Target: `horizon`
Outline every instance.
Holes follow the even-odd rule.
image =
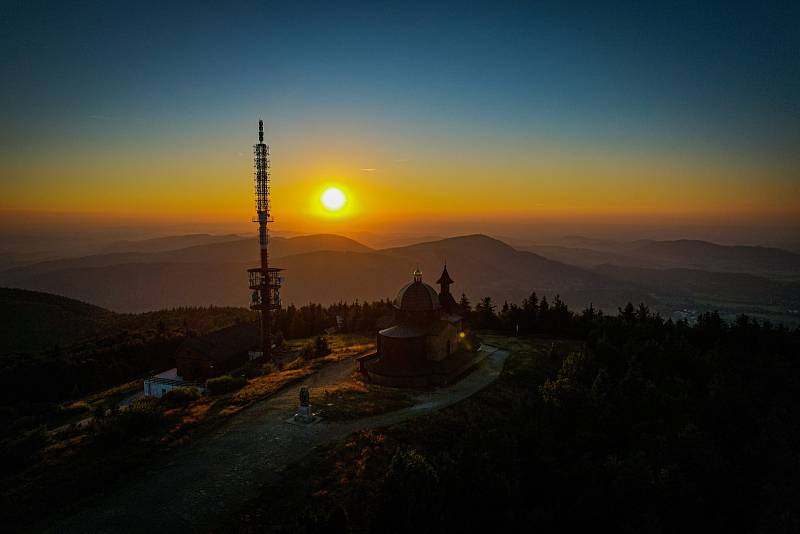
[[[541,244],[556,244],[569,237],[582,237],[613,242],[697,240],[728,246],[761,246],[779,248],[800,253],[800,227],[792,222],[751,224],[737,223],[698,224],[681,221],[654,223],[564,221],[565,219],[544,219],[516,221],[419,220],[401,227],[360,227],[331,223],[319,227],[271,229],[273,235],[284,237],[323,234],[342,235],[376,249],[386,242],[400,241],[409,243],[477,234],[485,234],[500,240]],[[124,241],[133,241],[198,234],[221,235],[231,234],[255,238],[257,229],[251,220],[215,220],[203,222],[178,220],[160,221],[149,218],[125,218],[118,215],[101,214],[44,212],[22,210],[0,211],[0,220],[4,229],[0,232],[0,252],[27,252],[40,250],[39,240],[84,240],[98,245]]]
[[[27,4],[8,8],[2,67],[9,82],[0,92],[5,127],[0,134],[0,218],[7,229],[51,218],[70,227],[237,225],[251,219],[251,147],[256,141],[258,117],[265,119],[266,140],[272,147],[272,198],[276,232],[352,234],[362,232],[458,235],[477,231],[514,237],[597,232],[622,239],[667,236],[798,247],[791,234],[800,234],[800,154],[799,70],[793,55],[800,41],[791,24],[797,5],[661,7],[646,12],[621,8],[616,15],[587,3],[565,9],[547,4],[529,8],[431,5],[422,9],[275,6],[252,13],[244,5],[222,8],[200,6],[191,14],[169,7],[157,10],[89,4],[69,7]],[[346,192],[347,206],[334,216],[319,207],[319,194],[332,184]],[[60,89],[54,92],[40,82],[52,77]]]

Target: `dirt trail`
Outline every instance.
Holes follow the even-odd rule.
[[[89,532],[208,531],[216,526],[245,500],[256,496],[260,485],[275,480],[282,469],[310,453],[314,447],[340,439],[355,431],[389,425],[442,408],[468,397],[491,383],[500,374],[508,352],[485,346],[487,356],[472,372],[451,386],[419,394],[409,408],[352,421],[319,423],[307,426],[292,425],[285,422],[296,411],[299,385],[290,388],[252,406],[235,417],[221,429],[154,462],[147,471],[102,497],[93,505],[42,529],[47,532]],[[347,379],[354,370],[354,360],[349,359],[326,366],[300,384],[313,388],[327,387]]]

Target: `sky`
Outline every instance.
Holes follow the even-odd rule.
[[[262,117],[272,153],[273,210],[276,230],[311,232],[402,230],[439,232],[547,224],[630,224],[800,226],[800,5],[796,2],[620,2],[417,3],[200,2],[46,2],[0,1],[0,208],[7,220],[39,213],[73,214],[99,221],[248,222],[252,216],[252,146],[257,140],[257,120]],[[343,211],[331,215],[319,206],[319,195],[330,185],[343,189],[349,199]]]

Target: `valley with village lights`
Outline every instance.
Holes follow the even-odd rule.
[[[258,533],[596,532],[643,533],[800,532],[800,5],[796,2],[279,2],[248,0],[219,3],[32,0],[0,4],[0,504],[0,532],[93,533],[213,532]]]

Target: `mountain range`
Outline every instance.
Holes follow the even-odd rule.
[[[717,308],[747,311],[791,323],[800,305],[800,262],[794,253],[761,247],[731,247],[696,241],[642,241],[620,244],[603,242],[577,241],[595,248],[542,245],[513,246],[484,235],[470,235],[429,241],[400,247],[373,249],[344,236],[326,234],[287,238],[274,236],[270,241],[271,263],[286,269],[282,295],[284,304],[384,299],[391,296],[410,279],[410,273],[419,266],[427,283],[435,282],[445,262],[456,283],[453,289],[457,295],[464,291],[472,301],[490,295],[496,303],[521,301],[533,291],[551,297],[558,294],[574,308],[589,305],[613,311],[627,302],[643,302],[666,314]],[[107,253],[35,263],[0,271],[0,285],[42,291],[79,299],[114,311],[137,312],[170,307],[207,305],[246,306],[249,299],[245,269],[257,265],[258,249],[256,239],[233,236],[182,236],[174,238],[117,244]],[[189,242],[191,246],[169,249]]]
[[[585,267],[593,267],[604,264],[662,269],[681,268],[704,270],[716,272],[745,273],[790,280],[800,279],[800,255],[778,248],[755,246],[730,246],[695,240],[681,240],[663,241],[643,240],[620,243],[588,239],[573,236],[558,244],[536,244],[522,245],[521,249],[531,251],[556,260]]]

